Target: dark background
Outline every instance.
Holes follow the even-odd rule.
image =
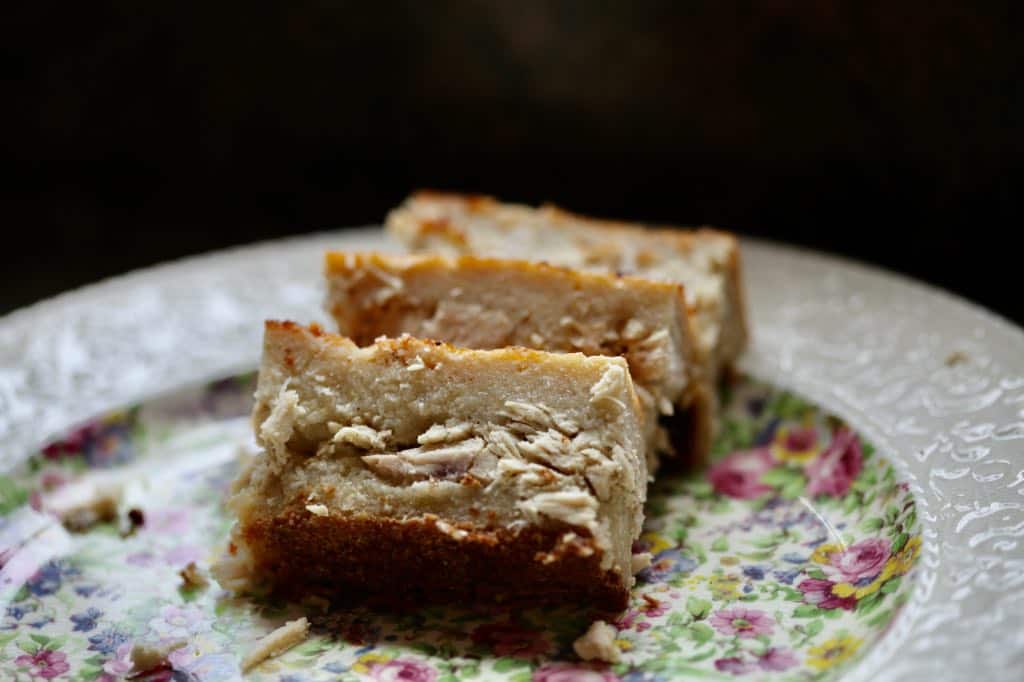
[[[282,235],[377,222],[412,189],[426,187],[489,193],[524,202],[553,201],[573,210],[611,217],[688,224],[711,223],[747,234],[813,246],[880,264],[943,286],[1024,322],[1018,191],[1022,174],[1021,13],[1017,3],[850,2],[641,2],[291,2],[285,3],[35,2],[4,10],[1,62],[4,175],[0,194],[5,250],[0,278],[0,312],[109,275],[187,254]]]

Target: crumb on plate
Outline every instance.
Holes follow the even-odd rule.
[[[289,649],[305,640],[308,635],[309,621],[303,617],[296,620],[290,621],[265,636],[255,643],[254,648],[247,653],[242,660],[242,671],[245,672],[258,665],[269,658],[276,657]]]

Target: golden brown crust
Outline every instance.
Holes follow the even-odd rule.
[[[584,223],[596,229],[621,233],[636,234],[638,230],[651,237],[662,239],[686,251],[692,250],[695,242],[707,238],[727,239],[735,244],[735,237],[733,233],[710,226],[703,226],[683,228],[669,225],[651,225],[593,217],[567,210],[551,203],[544,203],[538,208],[555,222],[569,222]],[[496,210],[506,205],[493,196],[464,194],[431,190],[419,190],[410,195],[410,200],[441,201],[458,204],[471,214],[485,214]],[[427,232],[439,233],[456,241],[465,242],[465,236],[445,219],[421,221],[420,228]]]
[[[409,272],[439,268],[456,268],[470,271],[502,269],[519,271],[528,274],[556,277],[570,281],[581,287],[611,284],[618,280],[627,283],[633,288],[642,292],[670,293],[685,301],[685,291],[682,283],[659,281],[631,275],[580,270],[539,261],[498,258],[465,254],[454,256],[431,254],[394,255],[375,252],[342,252],[330,251],[325,254],[325,274],[346,274],[364,267],[377,267],[390,270],[399,265]]]
[[[456,205],[470,215],[487,215],[505,209],[534,210],[543,214],[552,226],[561,223],[582,224],[591,229],[596,238],[602,233],[622,238],[640,238],[649,248],[641,248],[635,256],[641,267],[645,258],[657,259],[656,251],[662,245],[679,253],[688,254],[701,244],[711,240],[724,242],[729,255],[725,274],[727,291],[725,297],[733,311],[724,322],[728,327],[728,346],[714,349],[709,359],[714,374],[734,362],[749,341],[749,326],[742,283],[742,268],[738,242],[734,234],[712,227],[683,228],[663,225],[657,226],[596,218],[571,212],[546,203],[537,209],[503,203],[493,197],[432,191],[420,191],[412,194],[406,204],[417,201],[438,202]],[[424,219],[418,219],[412,233],[389,224],[389,229],[393,229],[415,248],[429,247],[428,235],[442,237],[458,250],[464,252],[470,248],[466,234],[445,218],[433,220],[430,230],[425,230]],[[602,244],[591,244],[589,250],[598,263],[602,260]],[[613,261],[618,248],[612,245],[605,245],[610,250],[608,255]],[[690,313],[697,312],[692,306]]]
[[[496,361],[518,361],[523,362],[573,365],[576,361],[569,356],[580,358],[593,357],[578,353],[555,353],[518,346],[511,346],[495,349],[480,350],[460,347],[441,341],[403,335],[398,338],[378,338],[374,345],[379,349],[403,357],[430,350],[440,350],[443,354],[456,355],[490,354]],[[357,345],[347,337],[325,331],[316,324],[307,327],[291,321],[265,320],[265,330],[269,333],[276,332],[293,335],[297,338],[304,336],[312,336],[332,344],[346,346],[358,349]]]
[[[259,561],[255,570],[275,591],[287,596],[327,592],[343,600],[394,607],[450,601],[484,603],[528,600],[532,603],[574,603],[617,612],[627,606],[628,592],[619,574],[601,569],[602,552],[585,531],[560,524],[518,530],[443,524],[430,515],[402,520],[334,513],[324,516],[312,514],[299,505],[268,518],[259,518],[240,528],[240,534]]]

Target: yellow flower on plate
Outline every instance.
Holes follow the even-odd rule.
[[[708,579],[708,585],[715,599],[724,600],[736,599],[740,596],[738,589],[740,582],[739,578],[734,575],[712,574]]]
[[[663,536],[653,532],[648,532],[641,535],[641,540],[649,544],[648,552],[654,556],[665,550],[675,547],[675,544]]]
[[[391,659],[390,657],[379,653],[368,652],[359,657],[351,667],[352,671],[363,674],[368,673],[374,664],[379,664],[388,663]]]
[[[772,455],[778,461],[802,465],[814,459],[823,449],[818,437],[818,432],[814,427],[794,426],[780,426],[776,432],[771,448]]]
[[[811,555],[810,560],[816,563],[826,565],[830,563],[832,555],[842,552],[845,548],[837,543],[827,543],[818,546]]]
[[[855,654],[862,644],[864,640],[848,635],[830,639],[817,646],[808,649],[809,656],[806,662],[810,666],[819,671],[824,671],[851,658]]]
[[[621,651],[629,651],[633,649],[634,645],[632,641],[625,639],[617,639],[613,641]]]
[[[833,594],[844,598],[853,595],[858,600],[877,592],[885,582],[894,575],[892,567],[892,560],[890,559],[884,566],[881,572],[870,583],[861,586],[857,586],[850,583],[839,583],[833,586],[832,591]]]
[[[908,572],[913,566],[920,553],[921,545],[921,540],[920,536],[916,536],[909,539],[901,550],[891,557],[886,564],[886,568],[891,570],[893,575],[902,575]]]
[[[694,574],[687,578],[683,583],[688,587],[695,587],[697,586],[706,579],[705,576],[698,574]]]

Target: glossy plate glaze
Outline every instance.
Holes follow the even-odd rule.
[[[1018,330],[967,306],[903,280],[824,258],[751,243],[745,248],[756,342],[744,363],[748,372],[781,388],[745,379],[733,387],[714,467],[693,479],[662,478],[651,495],[645,544],[656,560],[641,576],[631,607],[616,624],[623,661],[615,666],[583,665],[571,655],[571,640],[585,628],[586,615],[574,612],[461,612],[431,610],[398,618],[363,612],[314,613],[314,637],[252,673],[256,679],[546,679],[668,679],[679,677],[925,679],[963,674],[1006,679],[1020,656],[1023,511],[1017,489],[1024,477],[1013,443],[1024,436],[1024,343]],[[245,377],[168,395],[170,389],[254,366],[259,350],[259,322],[263,317],[320,318],[317,267],[323,247],[380,248],[380,233],[368,230],[271,244],[195,259],[120,278],[14,314],[0,321],[0,436],[4,441],[1,487],[0,670],[22,679],[110,679],[127,673],[131,641],[185,640],[164,677],[234,680],[239,658],[256,638],[297,613],[293,606],[232,598],[215,587],[183,591],[177,570],[190,561],[207,564],[230,523],[219,507],[240,446],[248,441]],[[31,508],[41,489],[73,485],[99,471],[128,477],[127,503],[144,511],[145,524],[127,538],[111,525],[73,536]]]

